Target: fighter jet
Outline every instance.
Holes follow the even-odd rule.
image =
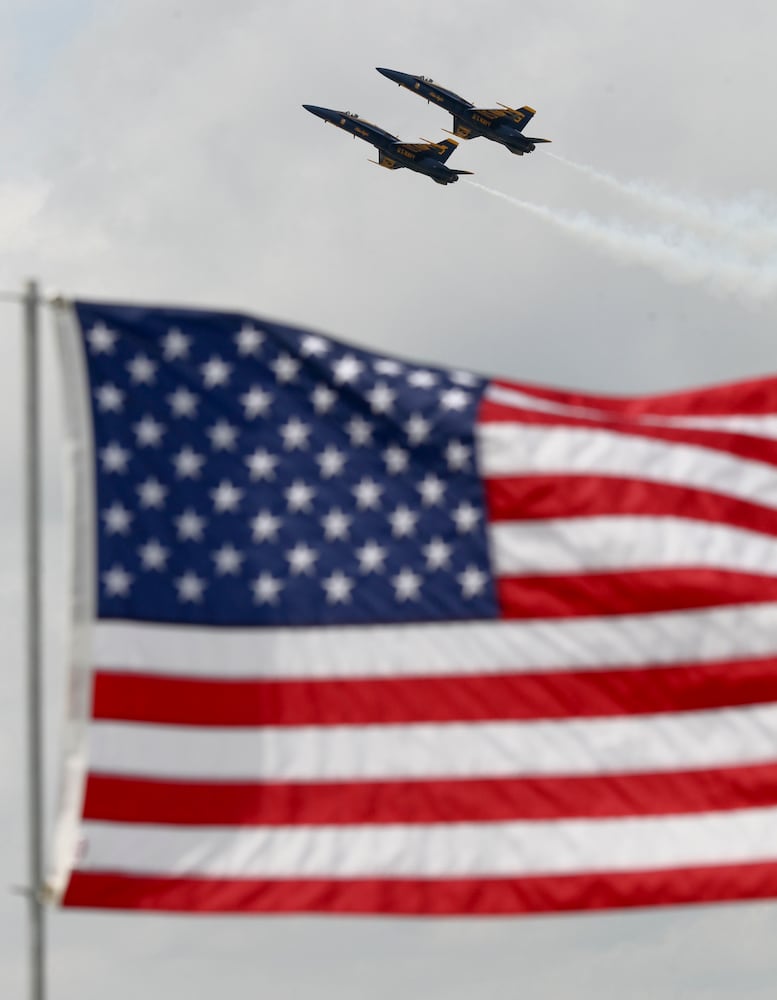
[[[306,104],[303,108],[324,120],[375,146],[378,151],[378,160],[370,161],[388,169],[394,170],[406,167],[430,177],[438,184],[446,185],[458,181],[460,175],[471,174],[471,171],[451,169],[444,164],[458,145],[455,140],[446,139],[439,143],[427,141],[423,143],[406,143],[390,133],[350,112],[343,112]]]
[[[473,104],[449,90],[440,86],[429,78],[378,67],[378,72],[403,87],[444,108],[453,115],[453,132],[449,133],[465,140],[482,136],[506,146],[513,154],[522,155],[533,151],[537,143],[548,143],[549,139],[523,136],[523,130],[536,112],[528,105],[516,110],[500,103],[497,109],[476,108]]]

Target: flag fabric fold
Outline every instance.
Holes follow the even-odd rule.
[[[433,915],[515,913],[777,896],[777,378],[651,397],[614,398],[522,385],[377,355],[335,339],[236,313],[76,301],[59,324],[73,473],[74,537],[70,705],[50,888],[65,906],[217,912],[323,912]]]

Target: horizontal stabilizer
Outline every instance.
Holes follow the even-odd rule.
[[[535,144],[544,143],[550,143],[553,141],[546,138],[526,137],[527,141],[531,142]]]

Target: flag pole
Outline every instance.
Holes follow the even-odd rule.
[[[32,279],[26,283],[22,301],[24,321],[25,415],[25,444],[26,460],[24,504],[26,551],[27,709],[28,774],[29,880],[27,892],[30,918],[30,1000],[44,1000],[45,995],[42,823],[42,716],[41,693],[41,548],[39,425],[39,317],[40,297],[37,283]]]

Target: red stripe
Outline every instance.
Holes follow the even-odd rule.
[[[656,773],[502,779],[408,780],[360,782],[258,783],[177,782],[94,774],[88,777],[84,808],[84,820],[175,825],[262,826],[386,824],[415,824],[662,815],[707,812],[777,804],[777,763],[713,769]]]
[[[588,407],[632,417],[647,415],[690,416],[733,415],[767,415],[777,413],[777,377],[772,376],[727,384],[705,387],[666,394],[631,397],[614,397],[519,383],[494,380],[491,384],[520,391],[538,398],[560,403],[564,405]]]
[[[547,475],[543,474],[489,479],[484,482],[489,522],[609,515],[659,516],[674,516],[729,525],[777,537],[777,511],[749,502],[710,492],[668,484],[614,476],[562,475]]]
[[[532,913],[552,911],[588,910],[744,899],[763,899],[777,896],[777,861],[742,865],[681,868],[654,871],[608,872],[570,876],[541,876],[513,879],[466,879],[247,880],[135,877],[109,872],[75,872],[71,878],[63,902],[64,906],[197,912],[300,912],[431,915]]]
[[[97,673],[95,678],[93,718],[171,725],[223,726],[324,726],[589,717],[695,710],[777,701],[777,658],[770,657],[702,664],[693,663],[651,668],[379,679],[274,681],[240,680],[197,680],[136,674]]]
[[[777,465],[777,441],[747,434],[705,429],[654,426],[623,419],[594,419],[560,416],[507,405],[483,398],[478,414],[478,423],[514,423],[524,425],[547,427],[551,429],[569,427],[590,428],[622,436],[634,437],[709,448],[743,458]]]
[[[777,600],[777,577],[709,569],[688,568],[623,571],[609,573],[502,578],[496,581],[498,600],[502,616],[507,619],[560,618],[648,613],[748,603],[763,603]]]

